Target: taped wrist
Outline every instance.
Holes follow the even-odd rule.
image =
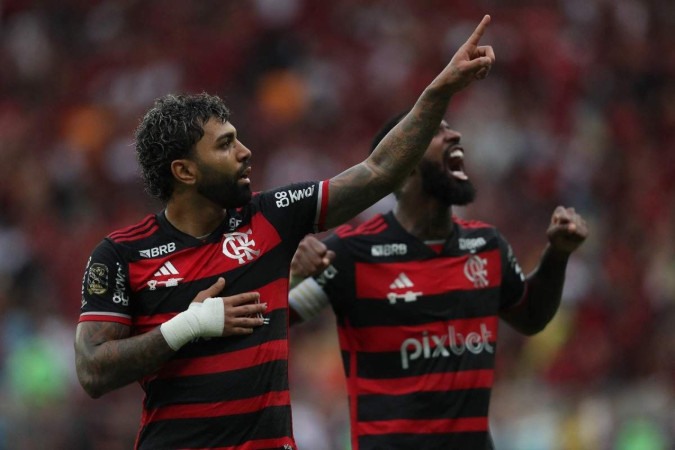
[[[289,303],[292,309],[305,321],[317,316],[325,307],[329,306],[329,298],[313,277],[308,277],[289,292]]]
[[[177,315],[160,326],[160,331],[169,346],[175,351],[179,350],[183,346],[190,341],[199,337],[218,337],[223,335],[225,315],[223,302],[221,298],[208,298],[202,303],[192,301],[187,310]]]

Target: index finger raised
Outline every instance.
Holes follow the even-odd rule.
[[[474,31],[465,43],[469,44],[477,46],[487,27],[491,20],[490,15],[485,15]]]

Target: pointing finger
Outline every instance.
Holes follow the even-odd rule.
[[[477,46],[487,27],[490,22],[491,18],[489,15],[485,15],[472,34],[465,43],[472,45]]]

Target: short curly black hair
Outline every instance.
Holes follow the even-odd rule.
[[[210,118],[216,118],[223,122],[229,121],[230,111],[218,96],[202,93],[194,95],[167,95],[156,100],[154,106],[145,114],[135,133],[137,158],[141,168],[146,189],[148,193],[166,203],[173,193],[174,186],[171,171],[171,161],[189,157],[195,145],[204,135],[203,127]]]

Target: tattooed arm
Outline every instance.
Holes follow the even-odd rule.
[[[129,337],[130,331],[128,326],[112,322],[82,322],[77,326],[75,342],[76,367],[79,380],[86,392],[93,398],[97,398],[106,393],[128,384],[154,372],[174,354],[158,328],[139,336]]]
[[[266,303],[259,304],[259,293],[248,292],[226,297],[218,297],[225,285],[225,279],[219,278],[214,284],[197,294],[187,311],[179,314],[169,321],[145,334],[130,337],[130,327],[119,323],[90,321],[81,323],[77,326],[75,341],[76,367],[78,378],[85,391],[93,398],[97,398],[106,393],[140,379],[155,372],[174,354],[174,350],[168,342],[175,342],[185,327],[179,323],[187,321],[187,328],[192,334],[184,337],[174,348],[178,348],[195,336],[209,337],[252,334],[254,328],[262,326],[264,322],[261,315],[266,309]],[[178,329],[174,324],[172,333],[166,335],[165,325],[179,320]],[[222,302],[222,309],[219,304],[214,311],[214,304]],[[184,314],[189,315],[189,319],[182,319],[178,316],[188,317]]]
[[[494,52],[490,46],[480,46],[479,42],[491,18],[486,15],[470,37],[457,51],[450,62],[424,91],[408,114],[380,143],[367,160],[330,179],[330,191],[326,222],[328,228],[343,223],[395,189],[418,163],[442,120],[452,95],[459,91],[474,80],[486,78],[494,59]]]

